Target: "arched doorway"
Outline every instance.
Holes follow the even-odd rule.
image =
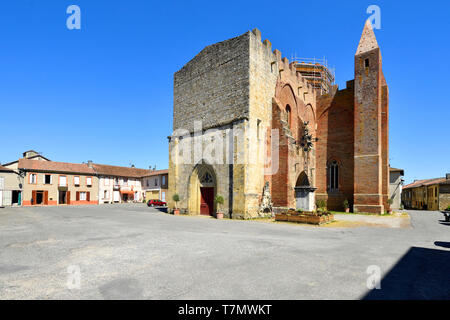
[[[214,213],[214,198],[217,191],[216,175],[212,166],[204,163],[199,163],[194,169],[190,177],[189,184],[189,207],[188,209],[190,214],[213,215]]]
[[[296,209],[300,209],[304,211],[314,211],[314,192],[317,188],[311,187],[309,179],[305,171],[302,171],[297,179],[295,189]]]

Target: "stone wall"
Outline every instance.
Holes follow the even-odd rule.
[[[238,119],[249,118],[249,51],[250,31],[241,36],[208,46],[203,50],[174,75],[174,104],[173,129],[185,129],[192,132],[194,128],[194,121],[202,121],[205,129],[215,126],[223,125]]]
[[[439,185],[439,210],[446,210],[447,207],[450,206],[450,184],[441,184],[443,185]]]

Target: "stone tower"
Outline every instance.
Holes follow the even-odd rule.
[[[354,212],[383,213],[387,208],[388,182],[388,92],[382,69],[382,62],[381,53],[370,22],[367,19],[355,56],[354,105]]]

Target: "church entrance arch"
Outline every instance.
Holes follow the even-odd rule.
[[[217,190],[216,176],[212,166],[204,163],[199,163],[194,169],[189,180],[189,214],[214,215],[214,200]]]

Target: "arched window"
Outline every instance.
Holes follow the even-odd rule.
[[[337,191],[339,187],[339,168],[338,164],[336,160],[333,160],[329,165],[329,189],[332,191]]]
[[[287,117],[288,127],[291,128],[291,109],[289,105],[287,105],[286,108]]]

